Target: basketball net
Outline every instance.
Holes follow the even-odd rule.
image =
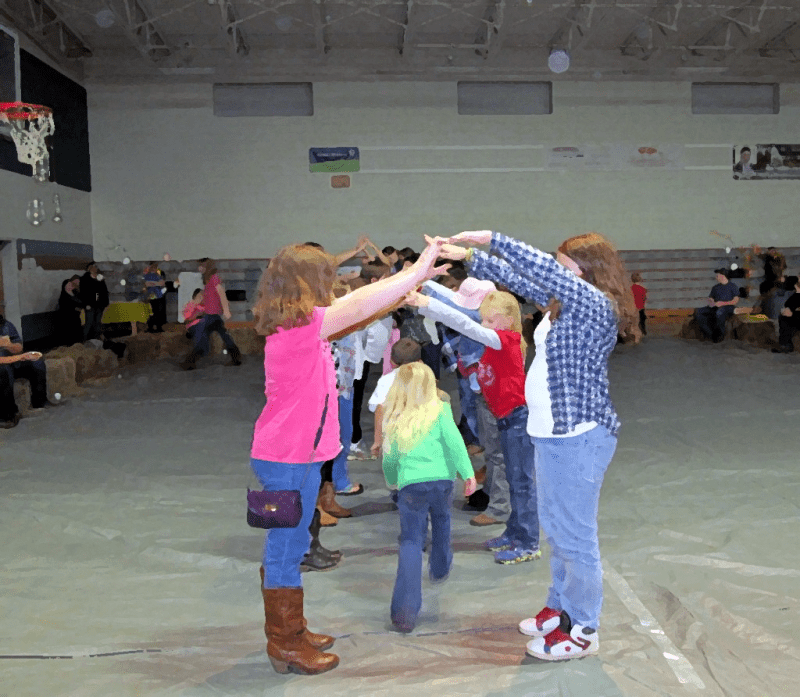
[[[34,180],[42,182],[49,180],[49,151],[45,139],[53,134],[55,129],[51,109],[47,107],[19,102],[13,103],[0,103],[0,124],[6,124],[10,135],[15,145],[19,162],[32,166]]]

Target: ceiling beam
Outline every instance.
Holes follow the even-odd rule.
[[[315,40],[318,51],[324,55],[328,53],[331,49],[327,39],[327,21],[325,15],[324,0],[312,0],[311,4],[311,8],[314,25]]]
[[[399,39],[398,50],[400,56],[404,55],[409,44],[409,26],[413,5],[414,7],[414,0],[407,0],[404,11],[404,15]]]
[[[500,36],[500,32],[504,19],[506,4],[506,0],[487,0],[487,4],[482,19],[483,25],[476,36],[475,44],[483,44],[483,49],[476,49],[476,53],[486,59],[498,52],[501,46]]]
[[[682,0],[659,0],[651,12],[644,16],[624,40],[620,47],[621,55],[626,56],[638,56],[643,60],[647,60],[655,53],[654,42],[654,28],[658,29],[660,35],[666,35],[668,30],[677,31],[677,18],[682,5]],[[675,13],[671,21],[668,16],[666,21],[659,21],[665,12],[669,13],[669,9],[673,9]]]
[[[123,31],[141,54],[154,62],[158,62],[172,55],[173,52],[163,35],[159,32],[148,12],[140,0],[106,0],[106,4],[123,27]]]
[[[787,52],[795,60],[800,59],[800,46],[791,46],[787,40],[800,29],[800,22],[794,20],[780,32],[761,46],[758,50],[759,55],[764,58],[781,57],[786,57]]]
[[[92,49],[79,33],[67,24],[56,7],[46,0],[0,0],[0,10],[10,18],[16,27],[26,32],[40,48],[57,61],[65,59],[76,59],[93,56]]]
[[[712,27],[691,45],[686,47],[696,56],[702,56],[704,51],[731,51],[735,48],[732,43],[732,28],[735,27],[746,37],[745,28],[751,33],[760,31],[759,24],[767,5],[767,0],[751,0],[747,4],[732,8],[727,8],[725,14],[719,13],[721,20]],[[760,5],[760,11],[758,21],[754,24],[737,20],[747,11],[751,10]],[[719,37],[723,32],[725,37],[724,43],[720,44]]]
[[[548,49],[566,49],[571,50],[577,47],[584,40],[591,25],[593,15],[597,5],[597,0],[576,0],[557,29],[547,43]],[[585,19],[581,21],[579,16],[586,11]],[[574,31],[578,31],[579,39],[574,39]]]
[[[250,51],[250,46],[246,36],[241,28],[242,20],[233,0],[219,0],[219,4],[222,15],[222,20],[224,28],[230,40],[233,54],[242,57],[246,57]]]

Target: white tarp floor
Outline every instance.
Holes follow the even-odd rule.
[[[641,697],[681,695],[779,697],[796,694],[800,667],[800,553],[796,542],[800,493],[800,357],[754,350],[736,342],[717,345],[650,337],[637,347],[621,347],[611,358],[612,396],[624,425],[602,492],[599,529],[606,578],[599,655],[564,663],[547,663],[528,657],[516,623],[542,608],[549,577],[547,544],[542,560],[509,567],[498,565],[479,545],[499,528],[473,528],[458,496],[453,511],[454,566],[449,582],[434,588],[425,580],[423,612],[415,632],[404,636],[390,631],[388,612],[395,571],[398,523],[377,461],[350,462],[353,478],[367,486],[362,495],[341,500],[356,516],[322,532],[323,545],[344,550],[344,562],[332,572],[304,574],[309,627],[335,635],[340,668],[318,677],[276,675],[266,659],[258,570],[264,533],[245,526],[245,489],[252,481],[248,464],[252,425],[263,404],[263,371],[255,357],[236,370],[206,359],[196,372],[184,373],[170,360],[126,369],[116,378],[61,407],[23,420],[16,429],[0,432],[0,569],[0,696],[72,696],[363,695]],[[443,383],[455,395],[455,383],[449,375]]]

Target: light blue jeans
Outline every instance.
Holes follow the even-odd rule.
[[[251,468],[265,491],[288,490],[297,490],[301,491],[302,517],[296,528],[274,528],[266,530],[262,557],[262,561],[265,572],[264,588],[295,588],[302,587],[301,573],[299,568],[304,556],[309,550],[311,538],[309,527],[314,513],[321,480],[320,468],[323,463],[291,464],[251,459]]]
[[[539,520],[551,550],[550,560],[552,579],[546,605],[551,608],[566,611],[574,623],[598,629],[603,597],[603,582],[597,523],[600,490],[606,470],[615,452],[617,440],[605,427],[599,425],[588,432],[568,438],[532,438],[534,444]]]
[[[349,397],[338,396],[339,408],[340,439],[342,446],[342,450],[333,461],[332,470],[332,479],[336,491],[343,491],[351,487],[351,482],[349,476],[347,455],[349,454],[353,429],[353,397]]]

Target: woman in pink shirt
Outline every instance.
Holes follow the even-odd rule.
[[[342,447],[340,441],[336,376],[329,341],[351,332],[354,326],[376,315],[386,314],[387,308],[404,297],[406,293],[447,269],[434,267],[441,245],[437,242],[429,246],[414,265],[392,277],[367,285],[333,302],[332,288],[336,275],[335,259],[323,251],[306,245],[290,245],[280,250],[262,275],[253,311],[257,332],[265,336],[265,384],[266,404],[255,425],[251,453],[251,467],[265,490],[300,490],[303,515],[297,527],[267,529],[263,550],[262,583],[268,655],[276,671],[318,674],[338,666],[338,656],[321,652],[333,644],[333,637],[308,632],[303,614],[303,591],[299,564],[309,549],[309,529],[320,485],[321,464],[336,457]]]
[[[199,259],[198,270],[202,275],[204,286],[203,290],[205,310],[205,320],[202,330],[203,336],[199,343],[203,344],[208,343],[213,332],[218,333],[231,358],[231,365],[236,366],[241,365],[241,353],[225,326],[224,321],[232,318],[225,290],[217,271],[215,261],[208,258]],[[180,366],[189,371],[194,368],[197,359],[202,355],[193,349]]]

